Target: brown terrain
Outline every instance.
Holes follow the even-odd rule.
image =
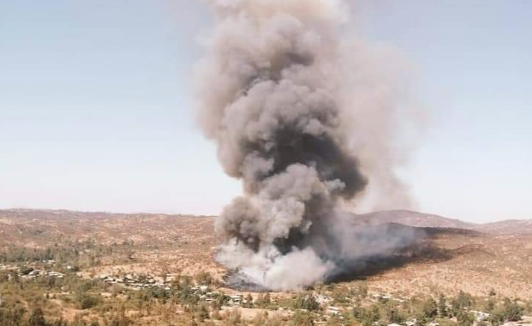
[[[492,289],[502,295],[528,299],[532,297],[532,221],[507,221],[481,225],[467,223],[438,216],[406,211],[388,211],[352,217],[360,224],[388,224],[403,228],[414,228],[419,236],[417,243],[386,260],[371,262],[365,267],[342,278],[339,282],[350,282],[366,278],[370,289],[380,292],[407,294],[434,292],[453,293],[463,290],[474,295],[485,296]],[[82,271],[87,275],[111,274],[115,272],[150,273],[155,275],[167,273],[194,274],[200,271],[208,271],[221,280],[226,271],[212,259],[217,242],[213,234],[213,217],[177,215],[89,213],[62,211],[17,209],[19,210],[0,210],[0,245],[3,250],[15,247],[23,247],[32,250],[61,245],[91,241],[103,247],[114,247],[126,242],[131,244],[130,260],[125,261],[104,255],[96,266]]]

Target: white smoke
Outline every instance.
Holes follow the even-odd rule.
[[[401,125],[411,117],[411,113],[398,103],[402,87],[395,77],[394,57],[374,49],[365,42],[344,39],[339,31],[348,18],[349,9],[339,0],[210,0],[218,19],[209,46],[209,55],[202,62],[196,79],[198,84],[199,120],[205,135],[217,142],[219,159],[227,174],[243,181],[245,193],[226,207],[216,222],[216,231],[223,242],[216,259],[229,268],[236,269],[250,281],[274,290],[301,288],[334,274],[344,265],[372,255],[383,255],[408,242],[409,236],[394,236],[386,232],[360,233],[337,208],[341,206],[351,206],[356,200],[369,207],[405,206],[409,199],[407,189],[396,176],[395,168],[405,162],[405,151],[399,138]]]

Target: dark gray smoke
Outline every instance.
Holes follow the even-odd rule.
[[[393,80],[381,70],[390,63],[379,67],[370,48],[360,41],[343,42],[338,31],[347,18],[341,1],[327,0],[211,0],[218,17],[218,22],[210,43],[210,54],[202,63],[198,78],[201,125],[206,135],[217,142],[219,159],[228,175],[243,180],[245,194],[226,207],[216,222],[216,231],[223,241],[216,259],[227,267],[236,269],[249,281],[270,289],[291,289],[309,285],[333,275],[346,264],[351,265],[363,256],[384,254],[405,243],[408,237],[388,235],[384,233],[360,234],[338,210],[339,206],[350,206],[356,199],[379,208],[406,203],[408,196],[403,185],[395,176],[394,167],[403,162],[401,151],[393,144],[398,113],[395,104],[396,91]]]

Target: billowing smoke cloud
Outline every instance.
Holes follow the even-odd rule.
[[[210,54],[202,63],[197,76],[200,124],[205,134],[217,142],[219,159],[226,173],[243,181],[244,194],[226,207],[216,222],[216,231],[223,243],[216,257],[225,266],[239,270],[239,274],[252,282],[274,290],[299,288],[334,275],[341,268],[371,255],[382,255],[407,242],[408,237],[391,236],[385,232],[360,232],[337,207],[351,205],[356,200],[373,207],[386,208],[386,204],[403,205],[409,200],[404,186],[395,175],[394,168],[405,161],[398,144],[397,126],[404,115],[396,101],[403,85],[396,86],[394,58],[385,51],[376,51],[359,40],[345,41],[339,34],[349,11],[340,0],[211,0],[218,17],[218,21],[210,43]]]

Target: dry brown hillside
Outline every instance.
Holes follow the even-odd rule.
[[[486,295],[491,288],[502,295],[532,299],[532,234],[525,232],[512,233],[512,228],[506,226],[504,234],[499,233],[500,228],[490,225],[482,227],[430,215],[423,221],[423,214],[403,211],[394,218],[390,213],[378,215],[370,223],[401,223],[427,227],[417,229],[425,236],[420,237],[417,244],[387,260],[372,262],[359,270],[343,277],[342,281],[349,282],[366,278],[371,288],[383,292],[415,293],[433,291],[452,293],[462,290],[478,295]],[[5,253],[9,248],[22,247],[32,250],[87,241],[92,241],[98,245],[99,251],[103,255],[107,249],[125,242],[129,243],[132,251],[128,260],[113,257],[118,250],[109,250],[111,257],[102,256],[98,264],[83,271],[91,274],[111,273],[116,270],[153,273],[176,272],[191,274],[207,270],[221,278],[225,272],[223,268],[215,263],[212,258],[216,241],[213,235],[213,218],[176,215],[86,213],[63,211],[5,210],[0,212],[0,245]],[[525,223],[518,228],[523,231],[529,225]]]

